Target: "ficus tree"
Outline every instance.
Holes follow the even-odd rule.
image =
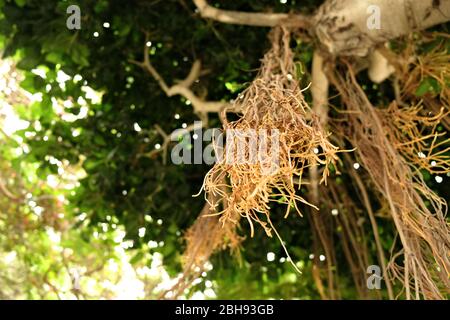
[[[37,102],[16,105],[20,116],[34,125],[16,132],[27,143],[30,151],[22,155],[20,161],[38,163],[41,180],[59,169],[48,156],[83,168],[86,174],[69,199],[66,211],[87,215],[90,224],[109,223],[111,215],[124,226],[134,246],[164,255],[164,265],[173,275],[182,274],[175,286],[158,294],[162,299],[192,292],[204,272],[213,280],[218,298],[365,298],[444,299],[448,293],[450,262],[448,254],[450,246],[449,230],[446,218],[448,190],[444,181],[449,170],[448,122],[449,94],[449,34],[450,0],[423,0],[230,1],[136,0],[124,4],[117,1],[49,1],[17,0],[0,2],[3,57],[13,57],[24,73],[23,88],[42,97]],[[172,132],[181,128],[193,138],[202,129],[214,128],[250,130],[277,129],[280,133],[280,163],[274,175],[264,175],[253,164],[176,165],[171,162]],[[368,284],[373,266],[378,266],[384,281],[381,287]],[[192,125],[200,118],[202,126]]]

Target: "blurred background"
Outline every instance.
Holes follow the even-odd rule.
[[[204,196],[193,197],[200,189],[209,165],[176,165],[164,156],[166,145],[160,129],[167,133],[191,125],[200,116],[194,112],[190,101],[178,96],[168,98],[155,80],[134,62],[142,60],[143,47],[147,46],[150,60],[169,85],[185,77],[196,59],[202,60],[202,74],[192,87],[198,95],[209,100],[231,101],[256,77],[261,58],[270,47],[267,35],[269,29],[220,24],[200,17],[191,1],[179,0],[79,1],[35,0],[0,0],[0,200],[0,299],[156,299],[175,283],[181,272],[186,230],[194,223],[204,205]],[[183,293],[181,298],[212,299],[321,299],[314,277],[326,272],[328,256],[311,231],[310,218],[291,215],[284,220],[285,207],[274,204],[272,217],[295,263],[303,272],[299,275],[288,261],[279,241],[267,237],[262,228],[257,227],[254,238],[250,238],[248,224],[244,221],[237,232],[244,238],[237,257],[226,250],[213,254],[205,270]],[[213,5],[246,11],[264,11],[313,13],[323,1],[266,0],[240,1],[217,1]],[[335,258],[340,298],[356,298],[361,294],[353,282],[352,270],[344,263],[343,248],[336,250]],[[416,50],[424,54],[438,48],[449,54],[448,24],[435,27],[432,39],[419,35]],[[291,44],[296,58],[304,69],[300,85],[305,88],[309,84],[313,44],[299,40]],[[390,83],[374,84],[363,74],[358,76],[366,92],[375,104],[390,101],[394,96]],[[379,230],[386,251],[396,245],[394,227],[384,213],[387,208],[377,207]],[[377,257],[369,222],[362,214],[357,224],[363,231],[357,241],[365,244],[369,262]],[[337,216],[344,212],[340,203],[332,203],[323,208],[336,242],[345,223],[336,222]],[[417,89],[417,99],[427,96],[433,99],[446,89],[431,78],[424,78]],[[425,174],[424,179],[437,194],[448,199],[448,176]],[[81,13],[81,29],[67,29],[68,5],[78,5]],[[208,127],[221,127],[218,115],[210,114],[208,118],[200,117]],[[367,298],[386,298],[385,289],[374,292],[364,292]],[[338,184],[346,184],[347,175],[337,176],[333,172],[331,178]],[[396,42],[401,51],[410,40],[406,38]],[[311,101],[310,93],[305,92],[307,101]]]

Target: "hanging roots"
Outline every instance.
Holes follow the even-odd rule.
[[[402,99],[416,101],[422,98],[425,109],[438,113],[443,106],[447,112],[450,110],[450,87],[448,82],[450,78],[450,54],[448,50],[447,45],[450,35],[436,32],[422,32],[413,34],[419,40],[408,39],[406,46],[400,53],[396,54],[392,51],[385,52],[390,61],[396,68],[396,74],[398,81],[397,88],[397,98],[401,104]],[[440,122],[448,130],[450,130],[450,117],[443,117]],[[424,44],[433,45],[433,49],[423,52],[420,51],[419,46]],[[436,38],[440,38],[443,40],[436,43]]]
[[[161,298],[165,297],[170,293],[172,298],[177,297],[184,293],[185,289],[190,287],[195,279],[199,277],[201,273],[205,270],[206,264],[212,254],[223,249],[230,248],[232,252],[237,255],[239,252],[238,248],[243,238],[237,234],[237,224],[227,224],[222,226],[217,216],[209,216],[215,206],[211,207],[210,203],[215,203],[218,207],[215,197],[211,196],[203,208],[199,216],[191,227],[186,232],[185,237],[187,245],[184,253],[182,257],[183,267],[183,272],[176,282],[174,286],[161,294]],[[225,207],[226,203],[221,204]]]
[[[234,102],[233,109],[243,111],[238,121],[228,122],[225,116],[226,109],[221,115],[226,137],[225,148],[215,142],[215,149],[218,161],[205,177],[203,185],[207,202],[198,219],[186,233],[187,247],[183,257],[184,272],[173,289],[174,296],[180,295],[202,271],[209,258],[214,252],[228,247],[236,252],[242,238],[236,233],[241,216],[248,221],[253,236],[255,222],[262,226],[269,237],[273,232],[281,239],[270,219],[270,201],[286,204],[286,217],[292,209],[301,215],[299,202],[317,209],[314,198],[307,200],[299,194],[305,171],[319,165],[323,168],[320,181],[326,184],[330,164],[336,165],[338,148],[329,142],[327,134],[306,102],[294,76],[297,72],[289,46],[290,34],[286,29],[276,28],[271,33],[272,49],[264,56],[261,69],[255,80]],[[443,174],[450,172],[449,148],[443,147],[450,141],[437,131],[437,126],[447,120],[448,110],[429,106],[430,98],[421,103],[414,100],[408,105],[401,100],[405,96],[410,99],[411,92],[416,90],[419,77],[418,69],[401,81],[402,91],[397,100],[385,108],[374,108],[357,82],[351,66],[347,64],[346,77],[330,71],[328,77],[337,89],[346,108],[344,120],[331,123],[339,138],[334,140],[343,147],[346,139],[356,148],[357,156],[371,181],[366,184],[374,187],[374,194],[381,206],[377,213],[392,217],[403,247],[401,251],[393,254],[389,262],[385,259],[383,247],[366,185],[358,174],[351,172],[351,178],[356,184],[360,200],[368,214],[375,239],[378,259],[382,267],[389,298],[403,294],[405,298],[443,299],[450,289],[450,230],[445,218],[447,210],[446,202],[435,194],[424,182],[421,171]],[[367,243],[354,240],[364,237],[365,230],[359,221],[363,218],[360,205],[353,201],[352,189],[332,182],[328,187],[321,187],[321,206],[333,209],[337,203],[342,203],[342,214],[333,218],[322,215],[310,215],[313,230],[315,251],[320,250],[320,242],[327,257],[328,294],[321,278],[325,270],[313,269],[312,273],[322,298],[341,298],[337,279],[333,274],[337,271],[336,244],[332,235],[337,221],[342,230],[338,235],[360,296],[366,298],[370,296],[366,286],[366,269],[371,261]],[[449,92],[444,89],[440,97],[446,106]],[[400,293],[395,292],[395,281],[401,281],[403,289]],[[345,154],[345,164],[351,168],[352,159]],[[438,54],[431,58],[443,61]]]
[[[289,46],[290,34],[286,29],[275,28],[271,35],[272,48],[263,58],[261,70],[255,80],[235,101],[234,107],[243,110],[243,114],[238,121],[229,122],[224,118],[224,128],[227,139],[223,155],[206,176],[203,187],[207,195],[215,195],[229,203],[226,209],[217,212],[223,225],[230,221],[236,223],[236,215],[247,218],[251,229],[251,237],[254,233],[254,222],[262,226],[268,236],[272,235],[273,226],[270,221],[269,202],[275,201],[287,204],[286,217],[292,208],[301,215],[298,202],[314,206],[297,193],[302,183],[302,178],[305,168],[318,163],[324,166],[321,182],[325,182],[329,173],[328,166],[336,161],[337,148],[328,141],[327,135],[319,124],[319,120],[311,111],[294,76],[296,72],[292,53]],[[235,158],[234,150],[238,150],[238,159]],[[257,157],[251,152],[257,150]],[[224,186],[231,191],[224,192]],[[255,133],[257,138],[255,144]]]
[[[412,97],[416,95],[417,91],[425,78],[433,79],[434,82],[439,85],[439,97],[443,104],[448,109],[450,105],[450,90],[448,87],[448,80],[450,76],[450,68],[449,63],[450,59],[450,55],[446,46],[447,41],[442,41],[431,50],[427,52],[420,54],[415,46],[416,41],[410,41],[402,56],[402,60],[411,63],[403,63],[399,64],[399,77],[402,84],[401,86],[402,92]],[[438,37],[444,37],[450,40],[450,35],[438,33],[430,33],[431,39]],[[422,41],[426,42],[427,33],[422,33]],[[415,60],[410,58],[414,56],[418,57]],[[438,93],[434,92],[433,95]]]
[[[183,262],[186,269],[199,267],[202,268],[212,254],[217,251],[229,247],[233,252],[237,254],[237,250],[242,239],[237,233],[237,224],[228,224],[223,226],[219,222],[217,216],[211,216],[210,214],[214,207],[211,207],[210,203],[215,203],[215,200],[210,200],[205,205],[200,215],[191,227],[187,230],[185,237],[187,243],[187,247],[183,258]]]
[[[436,151],[436,147],[448,142],[435,132],[436,126],[445,115],[443,111],[433,116],[420,116],[421,106],[399,108],[395,103],[385,110],[373,107],[356,81],[352,68],[348,66],[347,79],[332,73],[330,77],[342,96],[343,101],[349,111],[347,121],[348,125],[342,133],[356,148],[363,166],[367,171],[376,187],[383,195],[389,205],[391,214],[403,246],[403,250],[391,258],[388,269],[394,279],[402,280],[406,299],[414,298],[419,299],[421,294],[425,299],[442,299],[450,287],[450,230],[445,218],[447,209],[445,200],[438,197],[425,183],[419,170],[424,169],[436,172],[449,172],[449,159],[445,154],[448,150]],[[402,255],[404,261],[396,261]]]
[[[327,134],[322,130],[317,117],[311,114],[310,108],[305,101],[297,82],[294,78],[296,72],[289,44],[290,36],[286,29],[275,28],[271,34],[272,48],[265,56],[258,76],[249,87],[236,100],[232,108],[236,110],[243,110],[243,116],[237,121],[229,122],[224,118],[225,110],[222,115],[225,133],[227,137],[225,150],[216,145],[216,152],[223,155],[206,175],[203,186],[207,202],[199,217],[185,235],[187,246],[183,255],[184,271],[176,285],[170,289],[173,298],[180,295],[203,269],[210,256],[215,252],[228,247],[236,254],[242,238],[237,233],[238,222],[242,216],[247,219],[251,228],[251,237],[254,233],[253,221],[259,223],[270,237],[273,232],[281,239],[270,220],[269,213],[269,201],[284,202],[287,206],[286,217],[292,207],[300,214],[297,201],[312,205],[296,193],[296,188],[300,189],[305,168],[318,163],[324,165],[322,181],[326,182],[329,173],[328,165],[335,162],[337,150],[327,139]],[[265,217],[267,221],[263,221],[260,217]],[[234,151],[238,153],[236,159]]]

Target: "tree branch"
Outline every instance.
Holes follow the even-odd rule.
[[[319,117],[320,126],[325,129],[328,121],[328,98],[329,82],[324,72],[324,59],[316,49],[313,54],[312,69],[312,73],[311,92],[313,101],[312,106],[312,112]],[[313,204],[319,204],[319,183],[320,179],[319,174],[319,164],[314,162],[310,168],[311,192]]]
[[[329,82],[323,68],[324,68],[324,59],[316,49],[313,54],[312,69],[312,75],[311,92],[313,100],[313,112],[318,115],[321,124],[324,129],[327,125],[328,119],[328,98]]]
[[[167,84],[151,63],[149,57],[148,46],[144,44],[144,60],[141,62],[133,60],[130,60],[130,62],[139,66],[146,70],[158,83],[161,88],[166,94],[169,97],[176,95],[182,96],[191,102],[195,112],[200,114],[211,113],[219,113],[222,109],[231,107],[229,103],[218,101],[205,101],[194,94],[190,87],[199,76],[201,68],[201,64],[199,60],[196,60],[192,66],[188,75],[185,79],[178,83],[169,87]],[[145,43],[148,42],[148,36],[147,34]]]
[[[154,127],[155,129],[158,133],[163,138],[163,142],[160,148],[159,149],[155,149],[147,153],[138,155],[138,157],[145,157],[152,158],[157,154],[161,152],[163,152],[163,163],[166,164],[167,162],[167,150],[171,141],[170,136],[157,124],[155,124]]]
[[[391,75],[395,70],[395,69],[389,62],[382,54],[379,50],[374,50],[369,56],[369,66],[368,73],[369,77],[373,82],[377,83],[381,83]]]
[[[319,9],[313,19],[314,31],[319,41],[332,55],[357,56],[366,56],[376,45],[407,34],[449,21],[450,17],[450,0],[395,0],[343,0],[337,1],[327,0]]]
[[[9,199],[15,202],[22,202],[22,197],[14,195],[13,193],[9,191],[5,184],[3,183],[1,179],[0,180],[0,192],[6,196]]]
[[[232,24],[253,26],[266,27],[273,27],[281,24],[288,26],[307,27],[309,24],[309,19],[305,16],[297,14],[294,15],[282,13],[253,13],[218,9],[209,5],[206,0],[193,0],[193,1],[202,17],[218,21],[223,23]]]
[[[415,31],[419,31],[450,20],[450,0],[354,0],[327,0],[320,7],[315,15],[310,17],[299,14],[273,13],[253,13],[218,9],[208,4],[207,0],[193,0],[201,16],[205,18],[229,24],[265,27],[272,27],[280,25],[311,30],[328,52],[335,56],[343,55],[348,56],[366,56],[374,46]],[[370,22],[379,18],[379,25],[371,26]]]

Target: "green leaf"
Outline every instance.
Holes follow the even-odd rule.
[[[435,78],[427,77],[422,80],[422,81],[416,90],[415,94],[418,98],[428,93],[437,94],[441,91],[441,88],[438,82]]]
[[[15,0],[15,3],[20,7],[24,7],[27,1],[28,0]]]
[[[60,63],[62,60],[62,55],[60,53],[52,52],[48,54],[47,53],[46,58],[45,56],[46,61],[56,64]]]
[[[70,53],[73,61],[83,67],[88,66],[89,66],[89,62],[88,60],[89,54],[89,50],[86,46],[82,45],[77,45],[73,46],[71,51]]]
[[[101,161],[91,159],[87,159],[83,164],[83,167],[88,171],[92,170],[100,164],[101,164]]]
[[[102,136],[98,135],[95,135],[93,140],[95,144],[99,145],[100,146],[105,146],[107,145],[105,140]]]
[[[30,70],[36,67],[39,63],[39,61],[37,57],[28,55],[20,61],[17,65],[18,68],[21,69],[26,70]]]
[[[144,256],[143,252],[141,251],[138,252],[138,253],[133,256],[130,260],[130,264],[135,264],[141,260]]]

